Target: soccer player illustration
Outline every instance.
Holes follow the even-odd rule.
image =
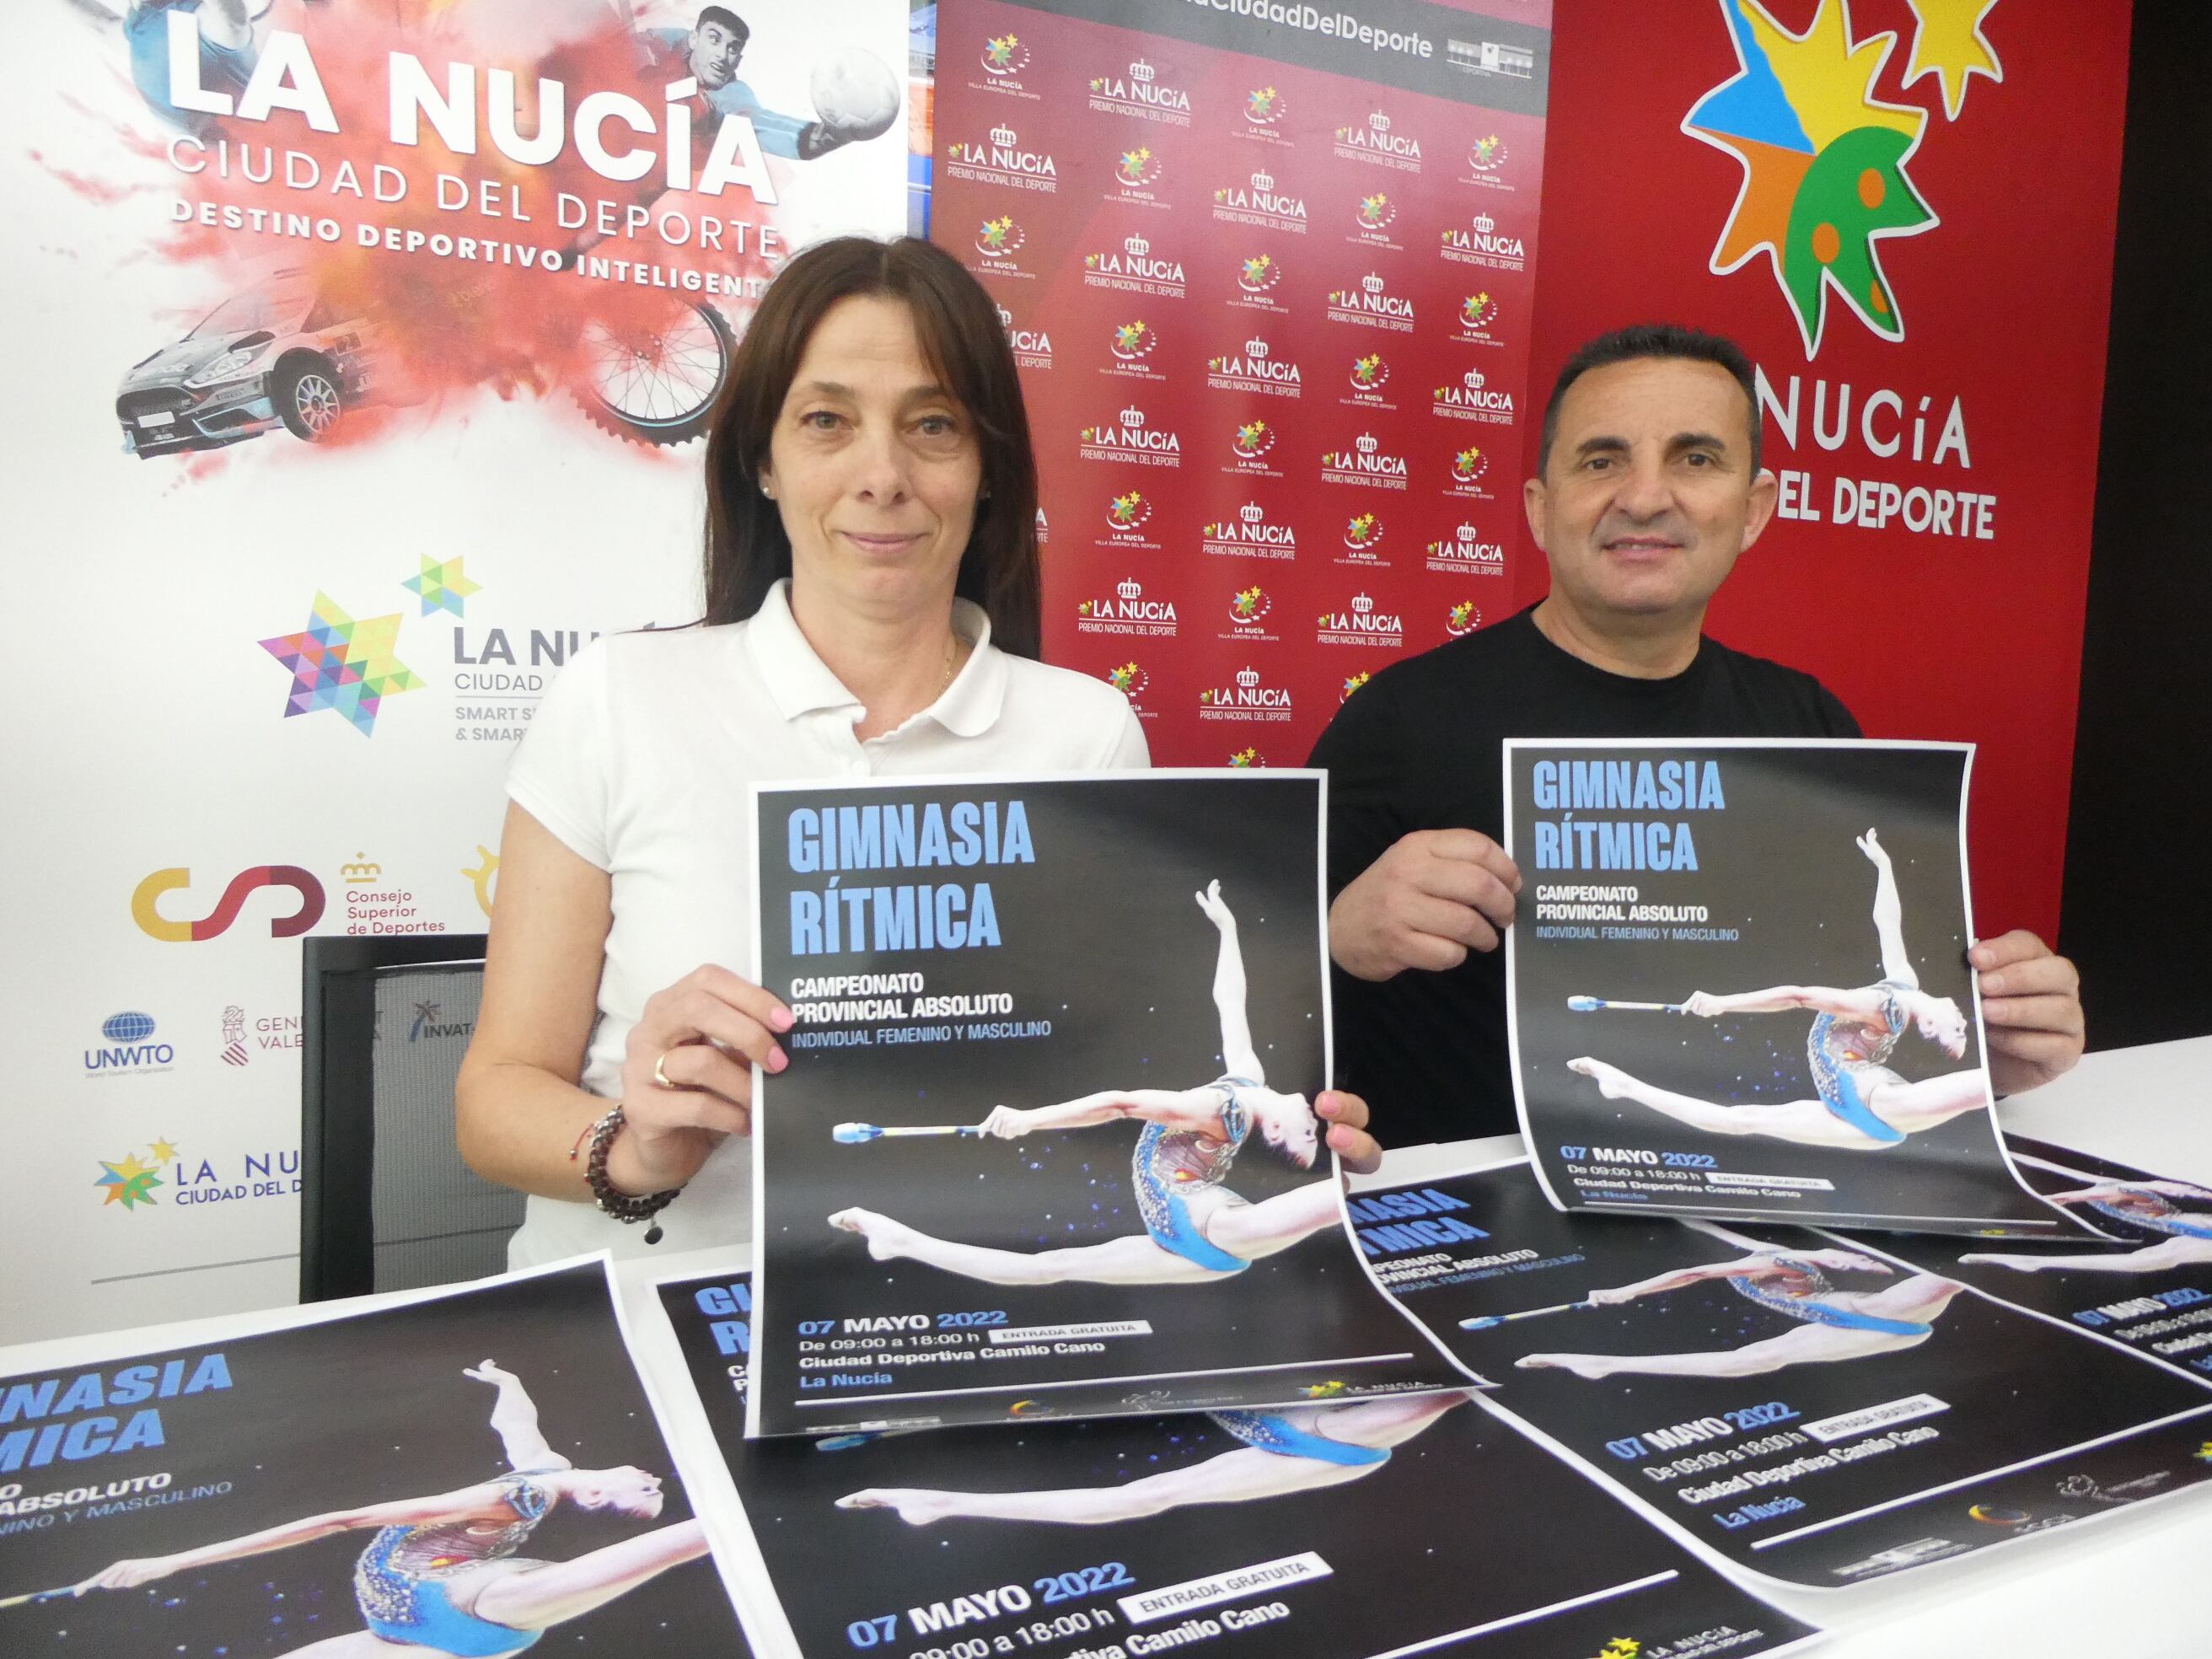
[[[1883,969],[1881,981],[1853,989],[1790,984],[1727,995],[1699,991],[1668,1010],[1705,1018],[1812,1010],[1807,1053],[1817,1098],[1729,1106],[1655,1087],[1604,1061],[1586,1055],[1568,1061],[1568,1068],[1594,1079],[1607,1098],[1625,1098],[1710,1133],[1767,1136],[1798,1144],[1850,1150],[1877,1150],[1899,1146],[1910,1135],[1990,1104],[1984,1073],[1975,1068],[1908,1083],[1887,1064],[1909,1024],[1954,1059],[1966,1053],[1967,1018],[1955,1000],[1923,992],[1905,945],[1900,902],[1890,858],[1871,828],[1856,843],[1877,872],[1873,914]],[[1620,1006],[1580,996],[1570,1001],[1577,1012]]]
[[[378,1528],[354,1569],[354,1595],[367,1628],[288,1650],[296,1659],[368,1659],[376,1655],[427,1654],[495,1659],[525,1651],[556,1625],[591,1612],[671,1568],[707,1553],[708,1545],[696,1519],[661,1528],[562,1563],[536,1560],[517,1555],[535,1529],[562,1502],[651,1520],[663,1506],[660,1477],[635,1467],[581,1470],[550,1446],[539,1427],[537,1409],[519,1378],[488,1359],[464,1374],[498,1390],[489,1420],[504,1446],[510,1474],[439,1494],[334,1510],[246,1535],[165,1556],[120,1560],[59,1595],[132,1588],[181,1572],[290,1547],[349,1530]]]
[[[1114,1285],[1200,1283],[1230,1276],[1340,1220],[1337,1183],[1325,1178],[1257,1202],[1247,1202],[1224,1184],[1236,1158],[1255,1131],[1269,1148],[1302,1168],[1313,1164],[1319,1146],[1317,1119],[1307,1097],[1269,1089],[1246,1019],[1246,980],[1235,919],[1214,881],[1194,897],[1220,936],[1212,992],[1220,1022],[1224,1076],[1194,1089],[1105,1090],[1058,1104],[1024,1109],[1000,1104],[968,1133],[1006,1139],[1134,1121],[1143,1125],[1134,1149],[1133,1183],[1146,1232],[1091,1244],[1024,1252],[941,1240],[866,1208],[847,1208],[828,1218],[831,1225],[861,1235],[876,1260],[912,1259],[969,1278],[1003,1285],[1037,1285],[1073,1281]],[[849,1139],[867,1126],[840,1126],[840,1138]]]
[[[659,27],[640,30],[639,43],[650,64],[696,82],[702,139],[710,142],[723,119],[739,115],[750,123],[763,153],[793,160],[811,161],[847,144],[877,137],[890,128],[900,105],[900,88],[888,69],[864,50],[852,47],[821,63],[811,80],[818,118],[810,121],[768,109],[738,71],[752,31],[742,16],[723,5],[702,8],[690,29]]]
[[[1901,1351],[1924,1342],[1962,1284],[1935,1275],[1917,1273],[1869,1291],[1839,1291],[1830,1284],[1828,1272],[1894,1275],[1891,1266],[1856,1251],[1837,1249],[1796,1252],[1765,1246],[1710,1224],[1700,1228],[1747,1252],[1740,1259],[1667,1272],[1625,1286],[1589,1291],[1586,1306],[1612,1306],[1713,1280],[1724,1281],[1735,1293],[1798,1322],[1796,1328],[1729,1350],[1653,1355],[1607,1355],[1573,1352],[1534,1352],[1515,1362],[1522,1369],[1564,1369],[1590,1381],[1620,1374],[1736,1378],[1762,1374],[1798,1364],[1848,1360]]]
[[[2129,1251],[2063,1255],[1977,1253],[1960,1256],[1960,1264],[1985,1263],[2027,1272],[2070,1271],[2136,1273],[2154,1273],[2190,1266],[2212,1264],[2212,1190],[2183,1182],[2155,1180],[2127,1182],[2081,1176],[2094,1184],[2081,1189],[2047,1195],[2054,1204],[2083,1204],[2112,1218],[2167,1236],[2160,1242]],[[2176,1204],[2176,1200],[2190,1200],[2190,1208]]]
[[[914,1527],[950,1519],[985,1519],[1093,1526],[1150,1517],[1185,1505],[1248,1502],[1345,1484],[1362,1478],[1389,1462],[1393,1448],[1417,1436],[1470,1396],[1462,1390],[1339,1404],[1208,1413],[1212,1423],[1244,1444],[1191,1466],[1139,1478],[1121,1486],[996,1493],[914,1488],[869,1488],[839,1498],[837,1507],[850,1510],[889,1509]]]

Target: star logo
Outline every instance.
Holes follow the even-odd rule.
[[[1997,0],[1907,0],[1917,22],[1911,63],[1901,84],[1907,87],[1931,72],[1937,76],[1948,120],[1956,121],[1963,106],[1969,77],[1978,74],[2001,83],[2002,69],[1980,26]]]
[[[442,609],[458,617],[465,616],[465,599],[480,591],[480,585],[466,578],[463,569],[464,559],[458,557],[441,562],[422,556],[420,573],[400,585],[419,596],[422,616],[428,617]]]
[[[1735,156],[1744,167],[1743,185],[1709,264],[1715,275],[1730,274],[1763,252],[1796,318],[1808,360],[1823,337],[1827,295],[1833,291],[1875,334],[1902,340],[1905,329],[1875,246],[1881,237],[1918,234],[1939,222],[1905,172],[1929,118],[1923,109],[1878,102],[1871,90],[1897,40],[1893,32],[1852,40],[1848,0],[1823,0],[1803,35],[1790,34],[1754,0],[1719,0],[1741,66],[1739,73],[1701,99],[1683,120],[1683,131]]]
[[[293,686],[285,711],[286,718],[325,708],[335,709],[365,736],[372,735],[377,714],[384,696],[422,688],[424,682],[392,655],[402,614],[356,620],[325,595],[316,593],[307,629],[295,635],[262,640],[259,645],[293,672]]]
[[[104,1173],[94,1184],[102,1190],[101,1206],[119,1204],[126,1212],[141,1204],[152,1205],[156,1202],[151,1189],[164,1184],[157,1174],[164,1153],[173,1155],[174,1148],[165,1141],[157,1141],[149,1150],[157,1161],[151,1166],[141,1164],[135,1153],[118,1162],[100,1161]]]

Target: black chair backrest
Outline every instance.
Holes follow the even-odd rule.
[[[483,1181],[462,1164],[454,1140],[453,1083],[476,1019],[485,943],[483,934],[308,938],[303,966],[301,1297],[307,1301],[447,1283],[502,1269],[507,1239],[523,1218],[523,1195]]]

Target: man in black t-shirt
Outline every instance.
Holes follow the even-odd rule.
[[[1733,343],[1686,329],[1644,325],[1600,337],[1565,365],[1545,410],[1537,477],[1524,483],[1524,510],[1553,579],[1546,599],[1498,624],[1389,667],[1346,702],[1316,744],[1310,763],[1329,770],[1330,927],[1338,1083],[1366,1097],[1377,1137],[1390,1146],[1504,1133],[1516,1127],[1506,1029],[1502,930],[1510,923],[1522,876],[1503,849],[1502,740],[1514,738],[1853,738],[1861,734],[1849,711],[1812,677],[1702,637],[1706,602],[1774,514],[1778,484],[1759,465],[1759,418],[1750,363]],[[1991,1073],[2001,1094],[2034,1086],[2071,1068],[2082,1051],[2082,1024],[2074,968],[2032,934],[2018,931],[1975,945]]]

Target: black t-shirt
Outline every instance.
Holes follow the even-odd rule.
[[[1680,675],[1656,681],[1615,675],[1583,661],[1547,641],[1527,612],[1391,666],[1346,701],[1315,747],[1310,764],[1328,769],[1328,865],[1332,897],[1408,832],[1468,827],[1504,842],[1502,741],[1510,738],[1857,738],[1860,728],[1843,704],[1810,676],[1702,639],[1694,662]],[[1516,1127],[1505,1022],[1504,947],[1439,974],[1410,969],[1380,984],[1333,971],[1335,1080],[1368,1099],[1376,1134],[1387,1146],[1505,1133]]]

